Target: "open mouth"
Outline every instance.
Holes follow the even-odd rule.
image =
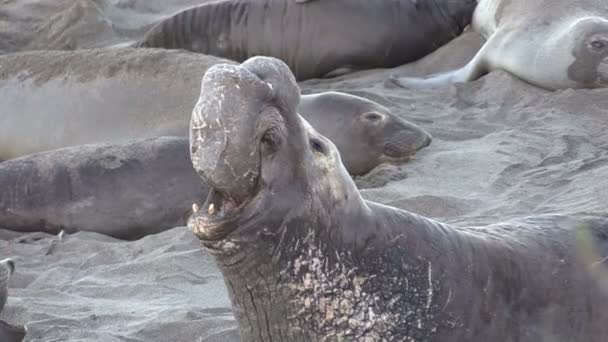
[[[212,188],[209,193],[207,198],[203,206],[201,214],[210,222],[217,221],[224,221],[236,215],[244,205],[246,201],[239,201]]]
[[[195,233],[203,234],[204,238],[208,240],[219,240],[224,238],[232,232],[225,229],[236,229],[236,227],[228,227],[227,223],[231,222],[238,216],[249,201],[247,200],[239,201],[230,196],[212,188],[210,191],[204,204],[200,207],[195,203],[192,208],[193,212],[190,224]]]

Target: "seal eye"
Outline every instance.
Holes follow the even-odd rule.
[[[382,119],[382,117],[380,114],[373,112],[368,113],[364,114],[364,118],[367,120],[374,122],[378,121]]]
[[[327,152],[324,144],[319,140],[315,138],[310,138],[309,142],[312,149],[317,152],[324,154]]]
[[[273,152],[277,150],[281,142],[281,136],[279,128],[275,127],[273,127],[269,129],[262,135],[261,142],[264,148],[268,149],[268,151]]]
[[[608,46],[608,42],[604,40],[595,40],[590,43],[590,44],[593,49],[600,50],[605,48]]]

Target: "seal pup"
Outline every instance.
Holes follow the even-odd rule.
[[[486,42],[470,62],[460,69],[423,78],[391,76],[389,81],[403,87],[415,88],[439,86],[459,82],[471,82],[493,70],[502,69],[533,85],[550,90],[570,88],[591,88],[606,87],[608,83],[608,18],[605,3],[599,0],[572,1],[566,0],[480,0],[473,15],[472,28],[486,38]]]
[[[419,59],[459,35],[470,22],[477,0],[444,0],[422,1],[401,0],[389,1],[348,0],[315,1],[224,0],[206,3],[180,12],[158,23],[139,41],[132,46],[187,50],[222,57],[241,62],[250,57],[258,55],[271,56],[281,59],[289,65],[298,80],[334,76],[354,70],[393,67]]]
[[[203,205],[197,207],[188,224],[215,260],[224,277],[243,341],[406,341],[457,342],[513,341],[526,342],[549,341],[604,341],[608,333],[608,295],[593,275],[593,269],[602,268],[608,251],[608,216],[567,217],[556,215],[531,217],[480,228],[457,228],[405,211],[363,200],[341,162],[336,147],[298,115],[299,89],[287,65],[275,58],[255,57],[239,65],[217,65],[209,69],[202,80],[200,97],[192,113],[190,142],[192,165],[211,189]],[[583,232],[598,258],[589,263],[578,254],[579,237]]]
[[[99,49],[69,52],[43,51],[0,56],[0,65],[4,66],[0,74],[0,100],[4,113],[0,118],[0,159],[8,159],[39,152],[70,146],[95,143],[118,143],[161,136],[188,136],[191,108],[196,101],[200,78],[211,65],[224,61],[218,58],[191,53],[150,49],[128,49],[111,52]],[[354,175],[366,173],[382,162],[403,162],[430,143],[432,138],[425,130],[398,116],[379,104],[364,98],[335,92],[303,96],[300,112],[315,125],[324,124],[323,133],[335,141],[342,154],[348,170]]]
[[[8,295],[8,283],[12,274],[15,272],[15,263],[13,259],[8,258],[0,261],[0,313],[1,313],[6,303]],[[0,341],[5,342],[19,342],[23,340],[26,334],[26,329],[22,326],[14,326],[0,319]]]

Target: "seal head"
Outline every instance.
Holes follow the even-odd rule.
[[[211,68],[203,79],[201,99],[193,113],[191,139],[192,162],[196,171],[212,188],[203,206],[194,205],[189,225],[210,253],[214,255],[226,279],[238,276],[249,279],[264,279],[259,288],[247,290],[251,281],[235,282],[228,286],[234,312],[239,322],[240,334],[243,340],[271,340],[273,336],[288,336],[294,341],[315,339],[294,327],[299,323],[289,322],[290,309],[297,307],[285,305],[287,300],[288,282],[281,279],[291,260],[286,254],[297,253],[286,246],[296,246],[306,240],[306,236],[317,234],[324,236],[344,233],[340,230],[332,229],[333,225],[354,227],[342,240],[355,239],[356,223],[364,222],[367,209],[352,180],[340,160],[340,154],[331,141],[318,133],[296,111],[299,100],[299,89],[287,65],[279,60],[268,57],[255,57],[238,66],[221,65]],[[248,293],[264,299],[264,310],[269,326],[261,325],[256,310],[251,310]],[[242,132],[248,132],[250,139],[246,138]],[[227,167],[228,162],[236,172]],[[267,287],[266,282],[276,285]]]
[[[575,36],[572,52],[575,60],[568,68],[568,77],[572,80],[588,87],[603,87],[608,86],[608,20],[597,17],[592,17],[579,20],[572,28],[571,34]]]
[[[339,150],[342,162],[351,175],[361,175],[369,172],[382,162],[399,163],[407,161],[421,149],[430,145],[432,138],[428,132],[416,125],[394,114],[386,107],[362,97],[336,92],[326,92],[324,93],[302,96],[299,108],[300,114],[325,137],[329,137]]]

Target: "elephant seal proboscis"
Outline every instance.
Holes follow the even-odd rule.
[[[15,272],[15,260],[8,258],[0,261],[0,313],[1,313],[6,303],[8,295],[8,283],[12,274]],[[12,325],[0,319],[0,341],[5,342],[21,342],[24,338],[26,334],[26,329],[22,326],[18,326]]]
[[[194,168],[212,188],[204,204],[194,206],[197,210],[188,222],[209,253],[213,255],[224,277],[243,341],[411,341],[456,342],[516,341],[523,342],[552,341],[604,341],[608,333],[608,297],[593,274],[608,256],[608,216],[546,216],[526,218],[481,228],[457,228],[405,211],[363,200],[341,163],[335,146],[296,114],[299,98],[299,89],[287,65],[275,58],[255,57],[239,65],[218,65],[209,69],[203,78],[200,98],[193,111],[191,125],[191,157]],[[579,256],[579,235],[584,232],[598,256],[593,262]]]
[[[480,50],[469,63],[460,69],[423,78],[391,76],[390,82],[400,86],[413,88],[439,86],[452,83],[473,81],[493,70],[502,69],[531,84],[551,90],[570,88],[595,88],[608,86],[608,13],[605,2],[598,0],[571,1],[567,0],[479,0],[472,22],[473,29],[482,34],[487,40]]]
[[[196,101],[200,79],[210,65],[227,61],[217,58],[191,53],[151,49],[129,49],[112,51],[99,49],[68,52],[52,51],[20,53],[0,57],[0,101],[4,113],[0,118],[0,161],[33,153],[71,146],[96,143],[123,143],[131,140],[165,136],[187,137],[191,108]],[[394,114],[379,104],[361,97],[335,92],[305,95],[298,111],[315,125],[325,125],[320,128],[327,137],[333,139],[342,154],[347,169],[354,175],[364,174],[382,162],[403,162],[431,142],[430,135],[420,127]]]
[[[177,49],[182,49],[222,57],[241,62],[250,57],[258,55],[272,56],[287,62],[298,80],[337,75],[352,70],[392,67],[413,61],[426,55],[460,34],[470,22],[477,0],[445,0],[423,1],[402,0],[380,1],[356,0],[306,1],[282,0],[223,0],[205,3],[193,8],[184,10],[160,22],[147,33],[144,38],[132,46]]]

